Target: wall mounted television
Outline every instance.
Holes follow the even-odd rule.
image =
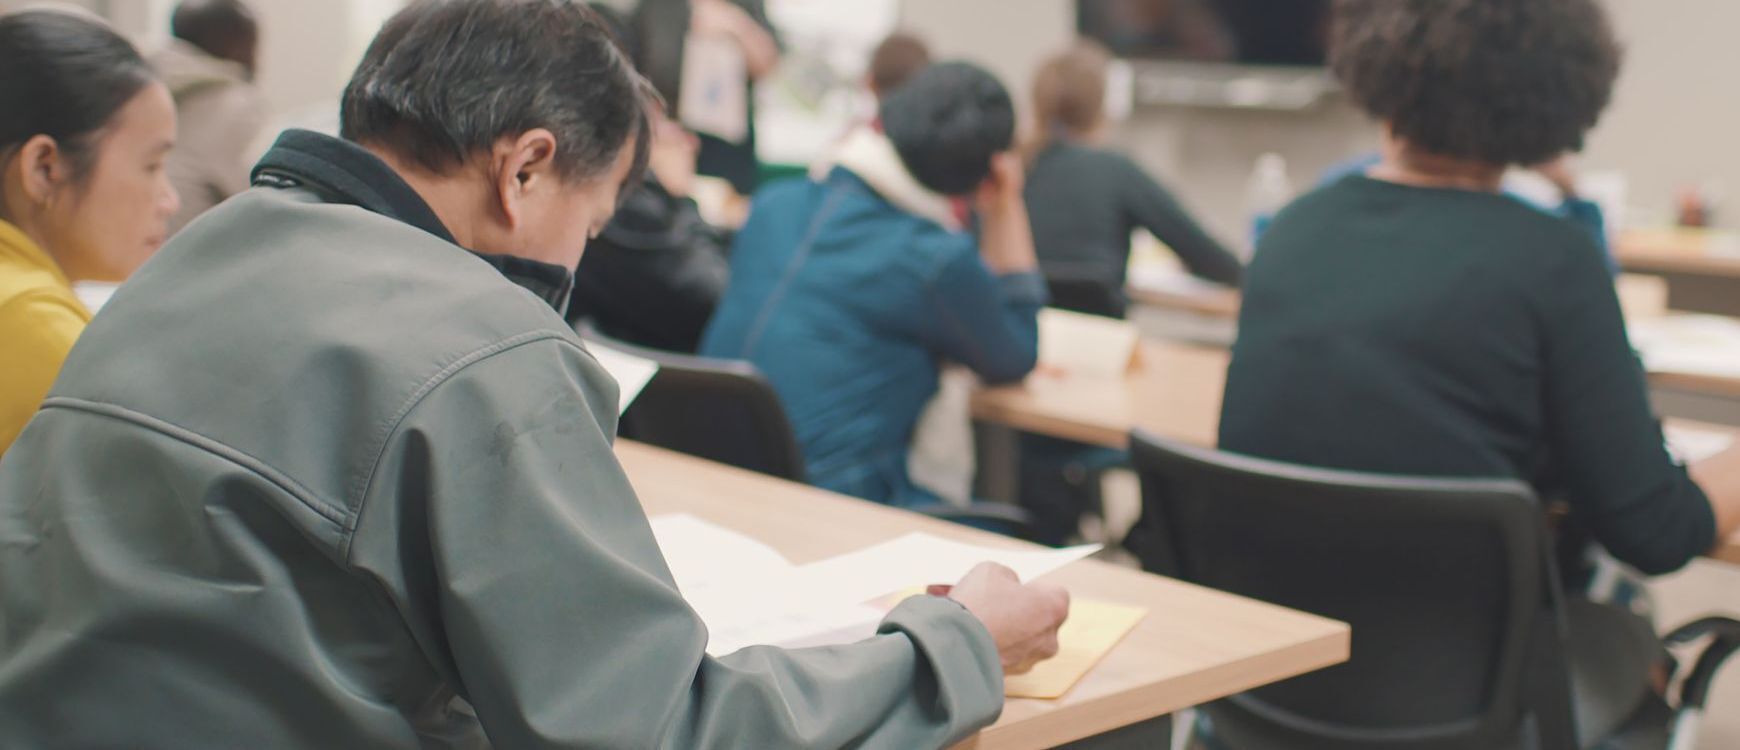
[[[1078,30],[1082,35],[1105,44],[1116,56],[1133,61],[1168,61],[1278,67],[1322,67],[1326,62],[1331,0],[1078,0]]]

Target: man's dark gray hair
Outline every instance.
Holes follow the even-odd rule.
[[[343,94],[340,133],[347,140],[383,148],[434,173],[445,175],[505,139],[539,128],[550,130],[557,140],[556,167],[565,180],[586,180],[607,172],[632,139],[635,152],[629,183],[637,182],[644,171],[649,145],[648,109],[657,97],[619,48],[605,22],[578,0],[419,0],[389,19],[373,42]]]

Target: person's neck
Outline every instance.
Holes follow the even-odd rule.
[[[1381,161],[1367,172],[1368,176],[1379,180],[1417,187],[1464,190],[1474,192],[1500,192],[1506,168],[1502,166],[1420,152],[1413,149],[1388,149]]]
[[[467,178],[463,175],[436,175],[417,165],[408,163],[389,150],[362,143],[364,149],[382,160],[426,203],[454,239],[455,244],[478,252],[480,221],[475,215],[476,206],[486,205],[481,194],[484,181]]]
[[[0,221],[10,225],[16,229],[33,245],[51,260],[69,282],[89,281],[90,274],[82,273],[82,265],[74,258],[68,258],[56,253],[54,244],[48,241],[47,236],[38,224],[26,217],[22,212],[15,210],[10,201],[5,201],[6,205],[0,205]]]

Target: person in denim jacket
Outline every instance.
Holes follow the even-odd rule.
[[[990,383],[1018,382],[1035,367],[1038,346],[1037,315],[1047,300],[1022,195],[1021,158],[1012,152],[1016,118],[1008,92],[990,73],[966,63],[938,63],[892,94],[880,108],[880,122],[855,132],[841,143],[824,178],[775,184],[762,191],[733,247],[731,282],[702,342],[703,355],[750,360],[765,373],[785,405],[806,456],[810,482],[818,486],[871,500],[908,507],[933,502],[907,475],[907,454],[914,427],[937,386],[942,361],[959,362]],[[977,216],[963,216],[958,198],[972,196]]]

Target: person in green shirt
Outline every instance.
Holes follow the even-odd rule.
[[[1336,22],[1333,67],[1353,101],[1383,123],[1383,160],[1302,198],[1280,214],[1250,266],[1224,406],[1221,443],[1226,450],[1302,464],[1394,474],[1518,478],[1532,483],[1545,498],[1564,498],[1572,511],[1559,543],[1573,553],[1580,538],[1592,538],[1620,560],[1648,574],[1679,569],[1740,527],[1740,485],[1696,476],[1670,454],[1647,397],[1645,376],[1629,345],[1613,283],[1601,250],[1588,233],[1501,194],[1501,178],[1512,165],[1540,164],[1580,148],[1608,102],[1622,55],[1607,18],[1596,0],[1342,0]]]

